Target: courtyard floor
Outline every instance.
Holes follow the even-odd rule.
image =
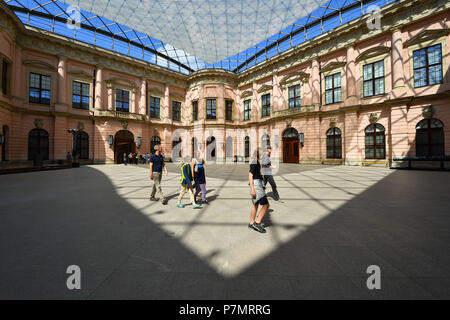
[[[417,299],[450,298],[450,172],[400,171],[372,167],[281,165],[276,178],[282,202],[273,202],[269,184],[267,188],[271,208],[263,221],[267,227],[267,234],[261,234],[247,228],[250,210],[248,179],[248,165],[206,165],[208,204],[196,210],[190,207],[176,208],[180,177],[178,165],[169,164],[169,176],[162,179],[163,190],[169,200],[168,206],[148,201],[152,185],[146,166],[99,165],[63,170],[14,174],[0,176],[0,299],[26,298],[39,299],[260,299]],[[81,290],[68,290],[66,268],[75,264],[81,268]],[[366,285],[367,267],[377,265],[381,270],[381,290],[369,290]],[[188,204],[189,200],[186,194],[183,203]]]

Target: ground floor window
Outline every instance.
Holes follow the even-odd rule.
[[[250,157],[250,139],[247,135],[244,140],[245,148],[245,156],[246,158]]]
[[[365,130],[365,159],[386,159],[385,144],[385,128],[380,124],[370,124]]]
[[[28,141],[28,160],[49,160],[49,135],[46,130],[42,129],[35,128],[29,132]]]
[[[425,119],[419,122],[416,126],[416,157],[441,157],[445,155],[444,136],[444,132],[443,125],[441,121],[437,119],[432,118],[430,119]]]
[[[326,155],[328,159],[341,159],[342,157],[342,145],[341,130],[338,128],[332,128],[327,131],[326,136],[326,143],[327,153]]]

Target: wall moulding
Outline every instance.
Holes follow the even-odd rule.
[[[40,69],[48,70],[49,71],[56,72],[57,70],[58,69],[54,66],[48,63],[42,61],[36,60],[24,60],[21,62],[25,65],[34,67]]]
[[[450,34],[450,30],[448,29],[437,29],[433,30],[425,30],[409,40],[405,42],[404,41],[403,47],[406,48],[413,45],[418,44],[429,41],[435,40],[445,36],[448,36]]]
[[[383,46],[376,46],[378,47],[371,48],[365,51],[359,55],[356,59],[357,63],[358,62],[382,55],[387,53],[391,51],[391,48]]]

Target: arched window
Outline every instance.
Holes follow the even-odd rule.
[[[151,139],[150,150],[152,154],[155,153],[154,147],[161,144],[161,139],[157,136],[153,136]]]
[[[385,148],[385,128],[380,124],[370,124],[365,130],[365,159],[385,159],[386,155]]]
[[[208,137],[206,143],[206,153],[207,161],[214,161],[216,158],[216,141],[214,136],[210,136],[212,137]]]
[[[245,156],[246,158],[250,157],[250,140],[249,136],[246,136],[244,140],[245,148]]]
[[[432,118],[430,119],[425,119],[419,122],[416,126],[416,157],[441,157],[445,155],[444,140],[444,132],[443,125],[441,121],[437,119]]]
[[[77,133],[77,143],[76,148],[77,154],[79,159],[89,159],[89,137],[87,133],[83,131],[81,131]]]
[[[341,159],[342,157],[342,147],[341,130],[338,128],[332,128],[327,131],[326,136],[326,145],[327,155],[326,155],[328,159]]]
[[[263,151],[266,151],[267,149],[270,145],[270,136],[266,134],[264,134],[261,138],[261,143]]]
[[[182,157],[182,139],[179,137],[174,137],[172,141],[172,157],[173,159]]]
[[[294,128],[290,128],[286,129],[283,133],[283,138],[298,138],[298,131]]]
[[[234,147],[233,138],[230,136],[228,136],[226,140],[226,157],[228,158],[232,158],[233,156],[234,151]]]
[[[35,128],[29,132],[28,141],[28,160],[49,160],[49,135],[46,130],[42,129]]]

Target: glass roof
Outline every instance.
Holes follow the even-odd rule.
[[[317,0],[254,0],[250,1],[222,0],[73,0],[64,2],[53,0],[5,0],[24,24],[39,28],[152,63],[156,65],[186,74],[207,68],[221,68],[238,73],[275,56],[287,50],[350,21],[360,18],[373,5],[382,7],[397,0],[333,0],[329,1]],[[70,3],[81,6],[78,19]],[[79,21],[78,28],[68,27],[68,22]],[[242,51],[243,45],[254,44]],[[255,45],[253,41],[258,38],[263,39]],[[221,59],[217,62],[206,63],[215,59]],[[246,6],[250,2],[258,4]],[[236,21],[237,15],[242,20]],[[155,31],[149,35],[148,30]],[[291,19],[295,23],[287,23]]]

